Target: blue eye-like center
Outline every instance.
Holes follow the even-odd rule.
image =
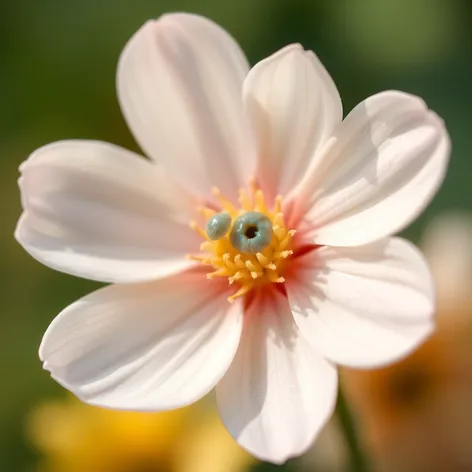
[[[214,215],[209,219],[206,228],[206,232],[210,240],[216,240],[220,239],[224,237],[228,231],[231,225],[231,218],[229,214],[225,212],[221,212]]]
[[[237,218],[234,222],[230,235],[230,242],[235,248],[244,253],[255,254],[262,251],[271,243],[273,234],[272,223],[266,215],[258,212],[247,212]]]

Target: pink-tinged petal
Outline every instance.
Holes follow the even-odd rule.
[[[179,272],[193,265],[185,256],[199,248],[200,240],[189,228],[191,203],[183,191],[171,182],[160,167],[126,150],[103,142],[85,141],[62,141],[38,149],[20,167],[22,175],[19,182],[24,212],[18,224],[15,236],[22,246],[36,259],[48,266],[60,271],[103,282],[135,282],[155,279]]]
[[[149,21],[130,39],[120,58],[117,75],[118,95],[124,115],[135,137],[142,148],[150,157],[163,163],[172,173],[173,177],[185,187],[200,197],[211,197],[212,186],[218,186],[228,195],[235,198],[239,187],[245,184],[253,171],[254,160],[248,136],[247,123],[241,98],[243,81],[249,69],[246,58],[233,38],[214,22],[196,15],[179,13],[165,15],[155,21]]]
[[[342,119],[342,106],[339,94],[334,83],[326,70],[312,51],[304,51],[300,45],[295,44],[284,48],[268,58],[258,63],[249,73],[244,84],[244,98],[248,115],[254,131],[258,154],[258,165],[257,174],[259,183],[272,199],[278,194],[285,194],[302,179],[311,161],[313,154],[333,132]]]
[[[312,345],[333,362],[352,367],[376,367],[399,360],[421,344],[434,328],[434,292],[432,278],[422,254],[410,243],[397,237],[354,248],[325,247],[304,256],[298,261],[291,278],[287,279],[286,288],[294,318],[302,333]]]
[[[155,411],[176,408],[192,403],[208,393],[225,373],[234,356],[240,339],[242,324],[242,306],[238,303],[228,305],[220,284],[207,281],[203,273],[187,273],[144,284],[113,285],[99,290],[81,299],[64,310],[51,324],[44,336],[39,353],[46,369],[51,372],[52,377],[86,403],[116,409]]]
[[[313,241],[319,244],[342,246],[354,246],[369,243],[400,231],[417,217],[429,203],[441,184],[445,175],[450,151],[449,137],[442,121],[428,109],[421,99],[404,93],[391,91],[374,95],[357,106],[342,123],[318,155],[306,179],[292,194],[306,209],[305,216],[312,228]]]
[[[245,316],[243,332],[238,350],[229,370],[217,386],[217,398],[221,417],[226,427],[239,444],[260,459],[276,463],[283,463],[289,458],[303,453],[311,444],[316,436],[332,414],[337,394],[337,374],[335,368],[325,360],[306,342],[294,322],[286,297],[274,290],[272,294],[260,295],[249,308]]]

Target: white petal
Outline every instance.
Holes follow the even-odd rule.
[[[189,208],[185,193],[169,180],[160,167],[126,150],[103,142],[81,141],[62,141],[37,149],[21,167],[20,186],[24,211],[17,228],[16,238],[32,256],[49,267],[68,273],[105,282],[125,282],[149,280],[181,271],[192,264],[184,256],[196,250],[200,243],[197,236],[188,228]]]
[[[308,254],[300,259],[295,278],[287,282],[286,289],[295,320],[304,336],[326,357],[339,364],[355,367],[375,367],[398,360],[411,352],[431,333],[434,327],[434,292],[432,278],[423,257],[415,247],[398,237],[355,248],[323,248]]]
[[[149,21],[132,37],[122,53],[118,67],[117,82],[118,95],[124,115],[134,135],[144,151],[151,157],[158,160],[171,170],[173,176],[186,188],[201,197],[210,197],[212,186],[219,186],[228,196],[235,197],[240,186],[246,183],[253,170],[253,162],[242,101],[242,85],[249,68],[244,55],[232,37],[212,21],[195,15],[178,13],[165,15],[155,21]]]
[[[263,189],[272,197],[278,194],[286,194],[305,174],[314,152],[331,134],[342,119],[342,107],[339,94],[333,81],[317,57],[310,51],[306,52],[300,45],[291,45],[260,62],[251,70],[244,84],[244,97],[247,111],[253,127],[258,148],[258,178]]]
[[[307,179],[293,194],[306,205],[306,217],[313,228],[313,240],[319,244],[349,246],[365,244],[400,231],[419,215],[433,197],[443,180],[446,170],[450,149],[449,137],[443,123],[419,98],[399,92],[384,92],[369,98],[357,106],[342,123],[322,151],[318,155]]]
[[[274,290],[273,298],[269,295],[253,302],[246,314],[241,342],[234,360],[225,376],[217,386],[217,399],[223,422],[233,437],[252,454],[260,459],[282,464],[289,458],[304,453],[331,415],[335,404],[337,391],[337,374],[334,367],[309,346],[294,323],[286,297]]]
[[[176,408],[194,402],[206,394],[225,373],[237,349],[242,327],[242,307],[237,303],[229,306],[225,296],[219,294],[220,284],[207,281],[203,273],[187,273],[145,284],[113,285],[94,292],[68,307],[52,322],[43,339],[40,349],[40,356],[53,378],[87,403],[117,409],[140,410],[160,410]]]

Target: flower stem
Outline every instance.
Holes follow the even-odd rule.
[[[337,412],[349,452],[350,465],[349,463],[351,472],[368,472],[369,468],[365,456],[359,443],[351,413],[342,389],[340,388],[339,390],[337,406]]]

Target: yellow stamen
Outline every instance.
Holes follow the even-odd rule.
[[[242,272],[238,271],[232,276],[228,278],[229,282],[230,285],[234,283],[236,280],[240,280],[240,279],[244,278],[244,274]]]
[[[225,268],[221,268],[213,272],[207,274],[207,278],[210,279],[220,276],[230,276],[231,274],[232,273]]]
[[[279,212],[277,212],[273,220],[273,226],[280,228],[284,228],[284,226],[283,213]]]
[[[264,267],[268,266],[270,264],[270,260],[265,256],[261,253],[260,252],[256,254],[256,256],[260,264]]]
[[[206,241],[200,245],[200,251],[207,252],[211,252],[213,251],[214,245],[212,241]]]
[[[252,272],[253,271],[258,271],[258,267],[254,265],[252,261],[251,260],[247,260],[245,264],[248,270]]]
[[[252,204],[247,193],[245,189],[241,189],[239,193],[239,201],[243,210],[247,212],[252,210]]]
[[[223,261],[226,267],[231,270],[234,271],[238,268],[237,267],[235,263],[231,260],[231,254],[229,253],[225,253],[223,256]]]
[[[205,231],[194,221],[193,221],[191,222],[190,223],[190,227],[198,234],[203,238],[208,240],[209,239]]]
[[[273,272],[272,272],[268,274],[269,280],[274,283],[282,283],[286,280],[282,277],[277,276],[277,274]]]
[[[290,230],[285,237],[281,240],[279,245],[279,249],[284,249],[288,247],[294,234],[295,234],[295,230]]]
[[[282,209],[282,196],[280,195],[278,195],[275,200],[275,208],[274,210],[276,214],[279,213],[281,213]]]
[[[208,265],[212,265],[212,260],[207,257],[208,256],[198,255],[187,255],[188,260],[192,260],[200,262],[203,264]]]
[[[274,233],[279,241],[283,239],[285,237],[286,233],[286,232],[285,228],[278,226],[280,225],[274,225],[273,228]]]
[[[242,252],[232,246],[230,240],[231,228],[224,237],[215,241],[209,240],[205,231],[195,221],[189,225],[205,240],[200,247],[201,254],[187,256],[192,260],[198,261],[204,265],[211,265],[214,270],[206,275],[209,280],[218,277],[227,277],[229,285],[236,283],[240,286],[235,293],[228,298],[228,302],[233,302],[236,298],[244,296],[254,288],[266,283],[282,283],[286,280],[282,275],[285,269],[288,257],[293,254],[292,245],[292,238],[296,231],[286,227],[282,210],[282,196],[277,196],[271,209],[267,204],[263,191],[257,188],[255,180],[251,179],[249,189],[240,189],[239,194],[240,209],[235,207],[218,189],[212,189],[221,206],[221,211],[226,211],[230,216],[233,222],[240,216],[247,212],[258,212],[264,214],[272,223],[273,233],[271,243],[255,255]],[[197,209],[207,220],[219,211],[206,207]]]
[[[225,197],[224,197],[219,189],[215,187],[213,190],[214,195],[219,199],[222,205],[223,209],[227,211],[229,214],[237,212],[237,208]]]
[[[247,284],[248,285],[242,285],[240,289],[228,298],[228,300],[230,303],[234,302],[237,298],[242,296],[249,292],[253,287],[251,285]]]
[[[284,251],[280,251],[282,252],[278,253],[280,258],[284,259],[289,257],[289,256],[293,254],[293,251],[291,250],[286,250]]]
[[[257,253],[256,256],[258,260],[262,267],[268,269],[272,270],[276,270],[276,265],[273,263],[271,261],[268,257],[265,256],[261,253]]]
[[[208,219],[213,216],[216,212],[215,210],[205,207],[200,207],[196,210],[207,219]]]
[[[241,269],[245,268],[245,264],[242,260],[241,254],[237,254],[234,258],[235,266],[236,264],[237,268]]]
[[[268,213],[264,197],[262,190],[257,190],[255,194],[255,203],[256,201],[255,207],[255,211],[265,214],[267,214]]]

